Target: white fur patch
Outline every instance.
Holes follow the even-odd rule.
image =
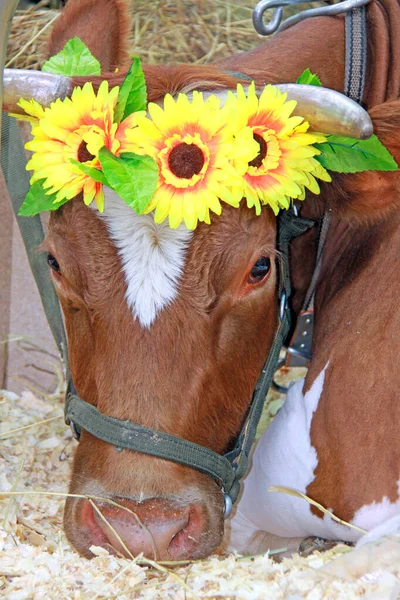
[[[383,498],[380,502],[374,502],[368,505],[365,505],[356,512],[352,521],[356,525],[369,531],[373,528],[379,529],[382,525],[385,527],[385,522],[395,517],[400,517],[400,479],[397,483],[398,491],[398,500],[395,502],[390,502],[389,498],[385,496]]]
[[[143,327],[149,328],[161,310],[171,303],[177,296],[179,283],[184,268],[187,249],[194,233],[182,225],[176,230],[170,228],[167,221],[161,224],[156,224],[152,215],[139,215],[124,203],[113,190],[105,187],[105,208],[104,213],[98,213],[106,222],[110,236],[117,248],[123,267],[127,287],[126,294],[127,303],[134,316]]]
[[[254,452],[252,468],[244,481],[243,493],[238,504],[237,511],[232,521],[230,549],[235,547],[235,542],[247,527],[249,537],[259,530],[283,537],[304,537],[310,535],[354,541],[360,535],[325,516],[323,520],[312,514],[309,505],[305,500],[280,493],[268,492],[269,487],[273,485],[286,486],[305,493],[308,486],[315,478],[314,474],[318,463],[317,454],[310,441],[310,429],[313,415],[317,408],[323,389],[325,374],[329,362],[316,379],[308,392],[302,395],[304,380],[298,381],[290,388],[285,403],[266,432],[262,435]]]
[[[245,544],[253,539],[258,531],[265,531],[281,537],[305,537],[311,535],[353,542],[361,537],[362,533],[334,521],[326,515],[322,519],[313,514],[307,501],[281,493],[267,491],[271,485],[279,485],[289,487],[305,493],[308,486],[314,479],[318,460],[317,453],[310,440],[310,431],[313,415],[317,408],[323,390],[325,374],[329,361],[305,396],[302,392],[304,380],[297,381],[290,389],[285,403],[266,432],[262,435],[254,452],[252,468],[244,480],[243,492],[238,504],[236,513],[232,519],[229,549],[245,551]],[[400,499],[393,504],[385,496],[381,502],[363,506],[356,513],[351,523],[368,531],[382,524],[382,531],[386,531],[385,521],[400,513]],[[389,531],[392,526],[388,520]]]
[[[358,548],[370,543],[375,542],[386,536],[400,536],[400,511],[397,515],[384,521],[384,522],[370,530],[368,533],[361,537],[356,546]],[[400,507],[396,508],[399,512]],[[400,480],[398,484],[400,488]]]

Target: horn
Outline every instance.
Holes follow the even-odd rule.
[[[288,100],[297,100],[297,105],[292,114],[304,117],[310,124],[310,131],[327,134],[332,134],[359,139],[367,139],[373,134],[373,125],[369,114],[357,103],[339,92],[324,87],[299,84],[279,84],[274,86],[282,92],[287,93]],[[227,99],[228,90],[217,90],[203,93],[205,98],[214,95],[219,96],[222,105]],[[261,95],[263,88],[257,88],[257,94]]]
[[[357,103],[339,92],[318,86],[295,84],[280,84],[275,87],[288,94],[288,99],[298,101],[293,114],[303,116],[310,124],[310,130],[328,134],[333,134],[360,139],[366,139],[373,134],[373,126],[369,114]],[[57,98],[65,98],[72,90],[71,80],[64,76],[35,71],[6,69],[4,73],[4,110],[21,114],[25,113],[16,103],[21,98],[30,99],[34,97],[42,106],[47,106]],[[226,100],[227,90],[216,92],[223,102]],[[212,95],[208,91],[205,96]]]
[[[7,45],[10,27],[13,16],[18,4],[18,0],[0,0],[0,106],[2,101],[2,83],[3,77],[2,77],[5,59]],[[0,141],[1,139],[1,118],[0,120]]]
[[[323,87],[298,84],[284,84],[275,86],[283,92],[287,92],[289,100],[297,100],[297,106],[292,114],[302,116],[310,123],[310,129],[321,133],[338,135],[360,139],[368,139],[373,133],[373,125],[369,114],[357,103],[339,92]]]
[[[58,98],[64,99],[72,90],[71,80],[67,77],[38,71],[17,69],[4,69],[4,85],[3,110],[9,112],[19,114],[25,114],[23,110],[16,103],[22,98],[29,100],[33,98],[39,102],[42,106],[48,106]]]

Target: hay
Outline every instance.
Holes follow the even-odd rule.
[[[0,595],[10,600],[41,599],[87,599],[118,598],[122,600],[133,598],[148,599],[220,598],[255,599],[311,598],[315,600],[326,598],[352,599],[357,598],[394,599],[400,587],[400,540],[391,541],[391,548],[380,545],[375,557],[370,549],[351,550],[348,546],[339,545],[323,554],[319,553],[303,558],[297,555],[278,564],[267,555],[245,557],[219,555],[202,561],[184,562],[176,566],[144,559],[140,556],[132,560],[109,555],[103,548],[92,548],[96,558],[89,561],[78,556],[69,545],[62,529],[62,514],[75,443],[68,428],[63,425],[63,394],[53,394],[42,400],[29,391],[18,396],[9,392],[0,392],[0,529]],[[359,556],[362,550],[367,557]]]
[[[140,56],[143,62],[158,64],[186,62],[204,63],[231,55],[237,52],[249,50],[257,46],[262,38],[256,34],[252,24],[252,13],[253,3],[244,3],[240,0],[156,0],[152,2],[145,0],[131,0],[132,14],[132,54]],[[18,10],[13,20],[7,54],[7,66],[18,68],[40,69],[45,59],[45,43],[48,37],[51,24],[60,11],[43,8],[49,0],[43,0],[39,4],[27,10]],[[290,6],[285,12],[286,17],[300,10]]]
[[[150,3],[145,0],[132,0],[132,54],[139,55],[144,62],[158,63],[179,62],[206,62],[229,55],[238,51],[252,49],[259,41],[252,25],[251,16],[252,9],[242,5],[240,1],[230,2],[223,0],[197,0],[193,2],[156,0]],[[49,34],[49,26],[60,11],[42,8],[48,1],[43,0],[38,5],[25,11],[21,10],[17,11],[12,24],[7,55],[8,67],[39,69],[45,59],[45,43]]]
[[[59,14],[59,10],[50,10],[42,8],[48,3],[48,0],[42,0],[42,1],[26,10],[17,10],[12,22],[9,41],[6,58],[6,68],[40,69],[45,59],[45,46],[50,30],[50,26]]]

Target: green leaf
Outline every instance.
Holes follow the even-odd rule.
[[[322,86],[322,84],[318,76],[317,75],[312,73],[308,67],[299,77],[296,82],[296,84],[304,84],[318,86]]]
[[[101,75],[101,67],[99,62],[91,53],[87,46],[77,36],[66,43],[63,50],[46,61],[42,67],[42,71],[49,73],[60,74],[66,76],[78,76]]]
[[[327,143],[313,145],[323,153],[315,157],[321,164],[326,169],[343,173],[352,173],[370,170],[393,171],[399,169],[396,161],[375,135],[366,140],[359,140],[333,135],[327,136]]]
[[[103,184],[108,185],[107,179],[102,171],[71,158],[70,161],[73,165],[77,166],[82,172],[90,177],[94,180]]]
[[[139,214],[143,213],[154,194],[158,179],[158,168],[154,159],[148,156],[143,156],[132,153],[124,153],[119,157],[115,157],[107,148],[103,147],[99,153],[100,162],[104,173],[108,181],[108,185],[115,190],[124,202]]]
[[[146,110],[147,102],[147,95],[145,77],[142,68],[140,59],[135,56],[133,62],[122,84],[118,95],[117,102],[114,112],[114,122],[119,123],[134,112]]]
[[[56,197],[56,193],[48,195],[43,187],[44,180],[38,180],[30,188],[18,213],[19,216],[33,216],[43,211],[52,210],[56,210],[69,200],[64,199],[54,205],[54,201]]]

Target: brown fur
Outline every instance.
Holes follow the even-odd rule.
[[[92,53],[101,63],[102,71],[114,71],[117,67],[121,68],[129,66],[129,35],[131,28],[131,22],[127,2],[120,0],[81,0],[73,2],[69,2],[54,26],[49,41],[49,57],[62,50],[65,44],[73,37],[78,37],[87,45]]]
[[[312,445],[317,449],[318,461],[315,480],[307,487],[307,494],[331,509],[342,519],[351,520],[362,505],[381,501],[385,495],[392,503],[398,499],[397,481],[400,475],[400,448],[398,432],[399,412],[398,392],[400,383],[396,358],[400,351],[398,332],[398,249],[400,241],[400,222],[398,213],[369,229],[355,229],[335,222],[326,251],[316,305],[317,321],[314,344],[314,357],[306,379],[305,390],[309,388],[329,360],[323,391],[312,422],[311,435]]]
[[[367,172],[351,175],[340,175],[323,192],[323,202],[319,208],[333,208],[335,217],[330,230],[317,290],[316,319],[312,360],[305,383],[304,392],[310,389],[315,379],[328,362],[323,392],[312,422],[311,441],[317,451],[318,461],[315,480],[307,487],[307,494],[330,509],[341,518],[350,521],[363,505],[381,501],[385,495],[392,503],[398,499],[397,481],[400,474],[400,449],[395,425],[399,419],[398,389],[399,385],[398,370],[392,358],[400,351],[397,333],[398,292],[397,261],[400,225],[398,210],[400,198],[400,172]],[[394,101],[371,109],[375,132],[400,163],[398,132],[400,124],[400,101]],[[301,263],[296,283],[299,297],[307,286],[303,263],[314,258],[313,250],[303,246],[301,255],[295,245],[292,260],[293,271]],[[323,518],[321,512],[312,507],[312,512]]]
[[[66,322],[71,360],[71,372],[79,394],[107,414],[175,434],[220,452],[227,449],[239,428],[275,329],[275,271],[264,286],[247,289],[247,274],[260,255],[274,256],[274,229],[270,212],[266,210],[261,219],[248,210],[224,209],[224,218],[216,218],[212,225],[198,228],[189,252],[180,295],[171,307],[164,310],[150,330],[144,330],[133,319],[124,299],[124,282],[119,261],[100,220],[77,199],[52,215],[47,246],[60,263],[62,276],[54,275]],[[100,494],[134,497],[139,489],[148,497],[162,493],[176,496],[179,490],[195,485],[208,490],[203,502],[216,502],[219,492],[211,481],[194,471],[168,463],[159,471],[159,460],[126,453],[116,454],[115,449],[84,434],[75,459],[71,489],[75,493],[82,489],[82,459],[87,483],[94,475],[101,484]],[[75,528],[71,529],[67,508],[66,530],[70,538],[81,551],[85,549]],[[125,478],[124,473],[135,472],[135,478]]]

